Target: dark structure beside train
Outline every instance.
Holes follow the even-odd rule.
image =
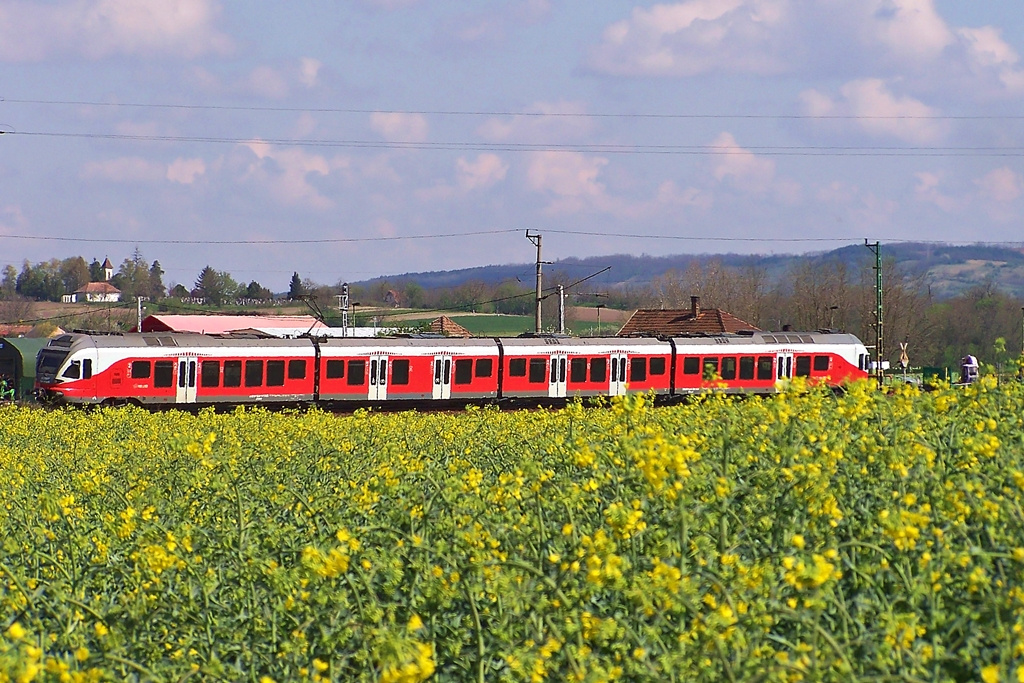
[[[46,346],[48,339],[42,338],[12,337],[0,338],[0,380],[5,380],[8,387],[13,389],[13,399],[18,400],[30,398],[33,394],[36,374],[36,358],[39,351]]]

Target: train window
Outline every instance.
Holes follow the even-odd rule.
[[[339,379],[345,376],[345,360],[328,360],[326,364],[326,379]]]
[[[247,360],[245,363],[245,387],[257,387],[263,385],[263,360]]]
[[[647,360],[642,357],[635,357],[630,359],[630,368],[629,381],[633,382],[642,381],[646,381],[647,377]]]
[[[526,359],[520,358],[514,358],[509,361],[509,377],[523,377],[527,375],[526,370],[527,366]]]
[[[607,358],[592,358],[590,362],[590,382],[605,382],[607,375]]]
[[[739,358],[739,378],[742,380],[749,380],[754,379],[755,373],[755,358],[752,356],[744,356]]]
[[[473,359],[456,359],[454,363],[454,384],[470,384],[472,381]]]
[[[409,375],[410,361],[407,359],[396,359],[392,361],[391,385],[405,385],[409,384]]]
[[[131,365],[131,377],[137,379],[143,379],[151,377],[151,361],[134,361]]]
[[[714,379],[719,375],[718,366],[718,357],[703,357],[703,366],[702,375],[703,379],[709,381]]]
[[[61,376],[68,379],[81,379],[81,361],[72,361]]]
[[[822,372],[823,371],[828,371],[830,367],[830,357],[826,355],[815,355],[813,358],[813,367],[814,371]]]
[[[200,386],[205,388],[218,387],[220,382],[220,365],[219,361],[203,361],[201,364],[201,369]]]
[[[172,387],[174,383],[174,371],[175,365],[173,361],[156,361],[154,364],[153,383],[154,387]]]
[[[285,382],[285,364],[284,360],[268,360],[266,364],[266,386],[283,386]]]
[[[700,358],[696,356],[689,356],[684,358],[683,363],[683,373],[689,375],[695,375],[700,373]]]
[[[545,359],[541,358],[533,358],[529,360],[529,377],[528,381],[532,383],[541,383],[546,381],[547,377],[547,364]]]
[[[349,385],[362,386],[365,382],[366,360],[351,360],[348,364],[348,373],[347,384]]]
[[[732,380],[736,378],[736,357],[723,357],[721,364],[721,377],[725,380]]]
[[[83,361],[83,379],[90,379],[92,376],[92,359],[87,359]]]
[[[773,380],[773,357],[769,356],[760,356],[757,360],[757,380]]]
[[[587,362],[586,358],[572,358],[570,361],[569,382],[578,383],[586,382],[587,376]]]
[[[241,360],[224,361],[223,374],[223,387],[237,387],[241,386],[242,370]]]
[[[664,375],[666,371],[666,359],[663,357],[652,357],[650,360],[650,375]]]
[[[288,379],[305,379],[306,373],[306,361],[303,359],[293,359],[288,361]]]
[[[795,361],[795,366],[794,375],[800,377],[805,377],[810,375],[811,365],[811,356],[805,355],[796,356]]]
[[[491,377],[493,373],[493,360],[489,358],[482,358],[475,361],[475,377]]]
[[[559,359],[559,382],[566,382],[566,360],[564,357]]]

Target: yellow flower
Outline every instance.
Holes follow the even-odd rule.
[[[19,640],[25,637],[27,633],[23,626],[21,626],[19,622],[13,622],[7,631],[7,635],[13,640]]]
[[[796,547],[800,549],[804,549],[806,543],[804,537],[800,534],[794,534],[791,540],[792,544]]]
[[[999,683],[1000,677],[1000,670],[998,665],[990,665],[983,668],[981,672],[981,677],[984,683]]]
[[[414,614],[409,620],[407,624],[407,630],[410,632],[414,632],[419,630],[424,627],[422,620],[418,615]]]

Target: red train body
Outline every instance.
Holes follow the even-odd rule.
[[[854,335],[829,333],[754,333],[750,334],[675,338],[574,338],[555,336],[460,339],[433,337],[295,339],[253,338],[174,333],[68,334],[52,339],[37,357],[36,389],[40,398],[76,404],[134,403],[148,406],[265,404],[270,405],[334,404],[351,405],[401,405],[516,401],[551,402],[578,397],[614,396],[632,392],[651,392],[666,398],[710,390],[750,393],[777,392],[779,381],[799,377],[836,385],[867,376],[868,352]]]

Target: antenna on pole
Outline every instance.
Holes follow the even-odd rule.
[[[542,303],[543,299],[542,292],[542,273],[541,242],[542,237],[540,233],[533,233],[527,228],[526,237],[537,247],[536,268],[536,301],[535,324],[535,332],[539,334],[542,329]]]

